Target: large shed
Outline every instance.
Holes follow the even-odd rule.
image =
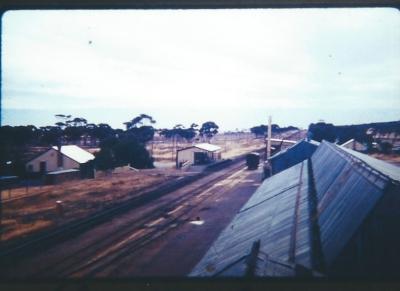
[[[400,238],[398,230],[400,226],[400,168],[357,152],[324,141],[318,147],[310,159],[304,161],[265,180],[217,239],[205,255],[192,271],[190,276],[317,276],[321,275],[330,276],[400,276],[400,271],[398,267]]]
[[[49,172],[61,170],[75,169],[79,169],[81,165],[89,161],[94,159],[94,155],[79,147],[75,145],[62,145],[60,153],[56,146],[51,147],[43,153],[26,163],[26,168],[28,172],[33,173],[41,173],[43,174]]]
[[[207,143],[200,143],[189,147],[177,150],[176,159],[176,167],[181,168],[183,164],[198,165],[207,164],[221,159],[221,147],[219,146]]]

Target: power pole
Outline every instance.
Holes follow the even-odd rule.
[[[268,131],[267,148],[267,159],[269,159],[271,155],[271,133],[272,131],[271,126],[272,120],[271,116],[269,116],[268,121]]]

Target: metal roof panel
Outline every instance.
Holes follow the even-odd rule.
[[[201,143],[199,144],[195,144],[194,147],[205,150],[210,152],[214,152],[222,149],[221,148],[220,146],[219,146],[207,143]]]
[[[305,246],[309,245],[308,227],[309,214],[307,198],[308,180],[306,161],[265,180],[249,200],[215,241],[203,258],[191,272],[190,276],[213,276],[222,271],[226,274],[240,276],[244,275],[239,271],[244,269],[234,264],[249,253],[254,242],[260,239],[260,252],[283,262],[289,262],[291,247],[294,239],[296,243],[294,253],[305,266],[310,264],[310,250]],[[299,193],[300,197],[298,207],[298,213],[296,237],[293,239],[293,230],[296,202],[296,198]],[[292,187],[287,187],[289,183]]]
[[[79,163],[85,163],[95,158],[94,155],[79,147],[75,145],[63,145],[61,148],[61,153],[66,156],[74,160]],[[58,150],[57,146],[53,146],[52,148],[58,151]]]

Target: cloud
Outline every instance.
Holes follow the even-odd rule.
[[[57,109],[62,107],[66,110],[82,108],[101,109],[151,108],[155,115],[165,116],[165,110],[169,111],[184,123],[190,118],[181,112],[203,112],[197,117],[212,118],[207,112],[225,112],[233,110],[246,112],[249,123],[259,124],[258,115],[250,112],[272,111],[283,116],[283,110],[312,110],[316,112],[342,111],[349,107],[359,111],[390,107],[400,113],[398,99],[400,92],[400,34],[397,28],[400,23],[399,11],[392,9],[339,9],[261,10],[201,10],[91,11],[8,11],[3,17],[3,71],[2,104],[4,110],[38,108]],[[234,126],[237,116],[225,114],[228,123]],[[342,116],[350,122],[352,116]]]

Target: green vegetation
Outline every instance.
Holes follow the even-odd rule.
[[[218,133],[219,126],[214,122],[212,121],[208,121],[204,123],[203,123],[199,131],[200,136],[203,137],[207,138],[209,140],[215,135]]]
[[[261,137],[266,136],[268,128],[268,126],[266,125],[261,125],[259,126],[255,126],[250,129],[251,132],[257,136],[255,137]],[[271,127],[271,129],[272,133],[276,133],[277,134],[292,130],[298,130],[298,128],[296,127],[291,126],[287,127],[278,127],[280,126],[276,124],[272,124]]]

